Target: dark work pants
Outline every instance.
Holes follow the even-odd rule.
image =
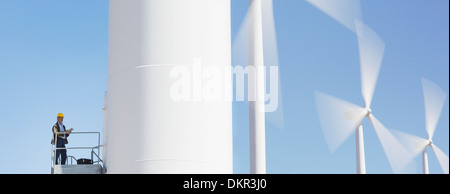
[[[65,165],[66,164],[67,154],[66,149],[59,149],[59,150],[57,149],[56,152],[55,164],[58,164],[58,160],[61,155],[61,165]],[[58,137],[56,148],[60,148],[65,148],[65,140],[61,138]]]

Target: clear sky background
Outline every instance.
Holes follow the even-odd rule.
[[[65,113],[65,125],[78,131],[102,131],[104,93],[107,87],[108,19],[108,0],[13,0],[0,0],[0,173],[50,173],[51,127],[56,121],[56,113]],[[281,79],[283,128],[266,121],[267,173],[355,173],[355,143],[353,134],[334,154],[329,151],[320,126],[313,91],[320,91],[362,106],[363,102],[361,95],[358,47],[355,34],[304,0],[275,0],[274,9],[278,42],[280,75]],[[372,111],[386,127],[426,138],[424,102],[420,77],[424,77],[434,82],[449,94],[449,0],[374,0],[361,2],[364,22],[377,32],[386,44],[385,54],[372,104]],[[248,102],[233,102],[233,127],[234,173],[249,173]],[[393,173],[375,132],[368,121],[363,121],[364,129],[367,173]],[[447,97],[434,137],[434,143],[449,155],[449,102]],[[247,0],[232,0],[232,33],[234,38],[249,6]],[[434,155],[429,148],[430,173],[443,173]],[[421,158],[416,157],[417,165],[412,172],[421,174]],[[281,115],[279,112],[266,114],[268,118]],[[73,145],[83,141],[72,139]],[[69,151],[69,155],[79,154]]]

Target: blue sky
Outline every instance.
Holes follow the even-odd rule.
[[[38,1],[24,0],[9,1],[0,0],[0,173],[50,173],[51,127],[56,121],[56,114],[62,111],[65,115],[65,125],[83,131],[102,131],[103,121],[102,109],[107,80],[108,24],[108,0],[42,0]],[[359,105],[363,105],[360,89],[359,59],[356,35],[304,0],[276,0],[274,7],[278,44],[283,110],[284,127],[280,128],[266,121],[267,173],[355,173],[355,145],[353,134],[335,153],[330,153],[321,129],[315,104],[314,91],[320,91]],[[377,32],[387,45],[372,104],[372,111],[386,127],[426,138],[424,102],[420,77],[424,77],[436,83],[448,94],[449,90],[449,2],[445,0],[379,0],[375,1],[361,1],[364,22]],[[234,173],[249,173],[248,116],[248,102],[233,102],[233,127]],[[367,173],[393,173],[375,132],[368,121],[364,121],[364,129]],[[449,155],[449,105],[447,97],[434,137],[434,143]],[[232,35],[236,34],[248,6],[248,1],[232,0]],[[442,173],[433,153],[429,149],[430,173]],[[414,172],[421,173],[421,161],[419,156]],[[274,113],[268,113],[267,117],[273,117]]]

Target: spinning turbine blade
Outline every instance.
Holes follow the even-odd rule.
[[[248,43],[249,39],[248,37],[249,31],[248,27],[249,23],[249,19],[248,12],[247,12],[233,40],[232,47],[232,66],[247,66],[248,64],[248,47],[249,47]]]
[[[369,114],[369,118],[378,136],[387,157],[391,167],[394,173],[400,173],[403,168],[412,160],[412,156],[408,151],[388,129],[379,121],[372,115],[374,114]]]
[[[445,102],[446,97],[446,93],[438,86],[432,82],[427,79],[423,78],[422,79],[423,90],[424,96],[425,106],[426,128],[427,133],[428,135],[428,139],[432,139],[435,129]]]
[[[368,26],[359,20],[355,20],[356,25],[360,56],[361,76],[361,81],[362,95],[364,99],[365,105],[366,108],[370,107],[372,101],[373,95],[376,85],[379,72],[384,54],[385,44],[381,38]]]
[[[264,53],[264,62],[266,66],[277,66],[279,65],[278,56],[278,51],[276,31],[275,21],[274,17],[274,13],[273,0],[263,0],[261,1],[262,5],[262,9],[263,27],[263,31]]]
[[[316,91],[315,94],[317,108],[322,129],[328,145],[331,152],[333,152],[354,132],[357,125],[360,124],[365,115],[364,113],[364,109],[358,106],[340,99]]]
[[[264,62],[266,66],[278,66],[278,50],[275,24],[273,8],[273,0],[261,0],[263,29],[263,36],[264,58]],[[243,66],[248,64],[248,57],[249,27],[249,12],[247,12],[245,17],[242,22],[235,37],[233,41],[232,48],[233,60],[233,66],[239,65]]]
[[[264,63],[267,68],[267,72],[271,72],[270,73],[270,83],[268,77],[269,73],[266,73],[266,88],[270,88],[271,97],[269,106],[266,106],[266,117],[267,121],[275,126],[280,129],[284,129],[284,120],[283,109],[281,83],[281,78],[279,66],[278,48],[276,30],[274,12],[274,7],[273,0],[262,0],[263,33],[264,55]],[[278,77],[273,77],[272,73],[274,72],[269,70],[273,67],[277,67]],[[276,80],[272,80],[272,78],[278,79],[277,84],[275,84]],[[273,87],[268,84],[274,83]],[[266,93],[266,101],[268,97],[269,97]]]
[[[306,0],[310,3],[339,22],[340,23],[352,31],[356,33],[356,29],[354,21],[356,19],[362,20],[362,16],[360,0]]]
[[[269,92],[275,92],[271,97],[269,103],[266,107],[266,120],[271,124],[277,128],[280,129],[284,129],[284,116],[282,92],[281,84],[282,86],[281,80],[281,76],[279,73],[278,82],[278,92],[273,91],[275,86],[271,87],[271,91]],[[275,104],[270,104],[272,103],[274,103]],[[267,98],[267,93],[266,96]]]
[[[449,157],[441,150],[436,146],[433,144],[431,144],[431,146],[438,160],[441,167],[445,174],[449,174]]]
[[[403,132],[402,131],[392,130],[392,132],[400,142],[402,142],[405,147],[411,154],[412,159],[416,157],[424,151],[429,144],[429,142],[427,139]]]

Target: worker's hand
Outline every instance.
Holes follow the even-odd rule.
[[[68,134],[69,134],[75,129],[71,128],[68,130]]]

